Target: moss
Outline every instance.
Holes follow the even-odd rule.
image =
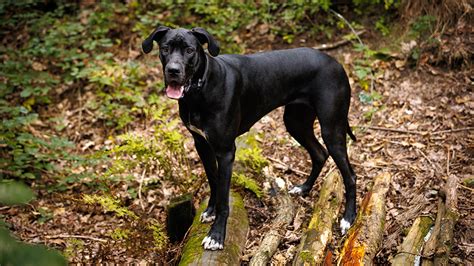
[[[188,265],[195,260],[196,257],[201,256],[204,250],[201,245],[202,240],[205,236],[210,228],[210,224],[202,224],[200,221],[200,217],[201,213],[205,210],[207,205],[207,201],[204,201],[199,208],[193,222],[193,224],[189,233],[189,237],[187,238],[185,246],[183,247],[182,256],[179,265]]]
[[[202,240],[207,234],[210,228],[210,224],[204,224],[199,221],[200,214],[205,210],[207,203],[203,202],[200,207],[194,220],[185,245],[182,252],[182,256],[179,265],[188,265],[194,263],[204,263],[200,259],[206,256],[205,252],[201,244]],[[229,217],[228,226],[232,223],[248,224],[248,221],[244,207],[244,202],[238,193],[231,191],[231,216]],[[220,254],[217,259],[219,260],[218,264],[227,265],[235,265],[239,263],[238,259],[240,256],[241,248],[237,243],[233,243],[230,241],[226,241],[226,245],[224,246],[224,250],[219,252]]]
[[[303,263],[310,263],[312,265],[316,264],[315,263],[315,261],[310,251],[308,250],[303,250],[299,253],[299,257]]]

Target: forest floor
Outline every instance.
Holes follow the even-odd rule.
[[[422,62],[415,66],[410,66],[405,57],[396,57],[387,61],[375,60],[371,66],[376,74],[373,80],[373,89],[382,97],[375,97],[371,103],[365,103],[358,96],[362,89],[354,80],[354,74],[348,71],[353,89],[349,120],[358,141],[350,144],[350,159],[357,176],[357,199],[359,205],[375,176],[383,172],[389,172],[393,176],[387,199],[387,219],[385,225],[383,246],[376,258],[376,263],[385,264],[397,253],[397,248],[415,218],[421,215],[436,216],[438,192],[450,176],[456,175],[461,182],[473,176],[474,140],[473,128],[474,124],[473,77],[472,68],[467,66],[451,68],[444,65],[436,66]],[[12,232],[22,240],[31,243],[42,243],[63,251],[72,263],[77,262],[94,264],[108,262],[121,264],[147,262],[176,263],[179,258],[182,243],[168,245],[164,252],[151,252],[149,248],[152,240],[151,234],[137,234],[125,239],[109,236],[114,229],[122,227],[124,222],[111,213],[84,204],[81,195],[88,192],[97,193],[85,184],[80,184],[63,191],[50,191],[39,188],[37,198],[26,206],[0,207],[0,213],[11,226]],[[276,175],[294,184],[302,183],[310,169],[311,163],[305,150],[287,134],[282,119],[283,109],[279,108],[269,114],[256,124],[252,130],[260,134],[258,140],[265,156],[273,165]],[[468,265],[474,263],[474,211],[474,190],[470,184],[459,183],[459,220],[456,225],[453,249],[451,255],[452,262]],[[329,159],[310,195],[306,197],[293,197],[297,207],[296,216],[292,224],[288,227],[277,252],[271,260],[274,265],[290,264],[295,254],[302,232],[309,220],[313,204],[316,200],[322,179],[335,164]],[[267,195],[260,200],[248,191],[241,190],[250,221],[250,230],[243,258],[244,263],[249,260],[268,229],[268,225],[275,214],[275,205],[271,197]],[[123,203],[138,215],[140,220],[154,219],[164,224],[166,219],[166,204],[171,197],[188,191],[181,191],[179,184],[164,182],[157,186],[147,189],[142,199],[132,199]],[[96,124],[78,120],[73,111],[78,109],[76,95],[70,95],[62,100],[61,104],[44,111],[65,113],[72,123],[82,123],[70,126],[72,132],[76,132],[75,142],[79,151],[86,153],[93,147],[109,145],[107,131],[97,128]],[[196,153],[189,133],[180,125],[179,130],[186,138],[185,146],[193,173],[200,177],[199,186],[193,193],[196,207],[209,194],[203,170]],[[328,52],[347,67],[358,55],[348,45]],[[131,133],[145,136],[152,131],[151,121],[141,121]],[[330,248],[337,253],[342,239],[338,229],[334,227],[336,234]],[[274,46],[267,42],[259,45],[258,50],[284,48],[282,44]],[[131,187],[127,184],[114,188],[114,194],[119,195]],[[177,118],[178,107],[173,101],[167,100],[172,106],[171,117]],[[322,144],[318,126],[316,122],[314,131]],[[133,226],[139,228],[146,225],[140,222],[132,222]],[[291,47],[310,45],[296,41]],[[252,49],[247,52],[255,52],[258,48]]]

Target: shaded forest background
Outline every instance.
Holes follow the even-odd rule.
[[[458,174],[464,188],[461,195],[468,207],[462,211],[453,257],[456,262],[472,262],[472,195],[474,184],[472,177],[473,134],[472,61],[474,37],[471,2],[464,0],[429,1],[413,0],[330,0],[277,2],[213,1],[12,1],[0,2],[0,118],[0,264],[22,264],[30,258],[18,254],[39,254],[32,261],[58,262],[147,262],[175,263],[179,258],[181,243],[171,243],[166,234],[166,206],[173,196],[191,192],[197,205],[208,193],[204,174],[190,137],[179,121],[176,103],[162,95],[163,79],[156,51],[145,57],[140,50],[141,41],[159,24],[174,27],[204,27],[220,41],[222,53],[246,53],[303,46],[324,47],[320,44],[341,44],[328,51],[343,64],[351,80],[353,95],[350,119],[360,143],[353,144],[356,170],[362,180],[377,169],[385,167],[401,173],[394,186],[396,200],[391,202],[387,235],[392,237],[377,260],[382,263],[387,261],[400,241],[402,223],[396,217],[420,202],[409,201],[419,192],[410,189],[422,187],[428,199],[418,213],[433,213],[434,200],[429,201],[450,174]],[[270,164],[280,165],[280,175],[287,175],[294,184],[302,180],[301,172],[308,172],[309,164],[302,149],[286,134],[277,110],[238,141],[237,164],[233,179],[233,188],[245,194],[245,204],[250,213],[252,230],[264,232],[264,224],[274,212],[262,175],[263,168]],[[290,234],[274,262],[288,263],[291,247],[297,240]],[[404,162],[402,167],[386,156],[391,144],[397,147],[391,154]],[[410,137],[392,138],[385,128],[393,128]],[[249,243],[245,256],[250,257],[253,246]],[[410,203],[400,208],[402,195]],[[418,160],[424,160],[416,170],[406,165],[418,165]],[[426,135],[438,131],[438,139]],[[365,183],[361,181],[359,190],[364,191]],[[261,236],[254,231],[255,240]],[[317,198],[317,191],[310,197]]]

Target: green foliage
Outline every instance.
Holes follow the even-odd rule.
[[[39,224],[43,224],[50,220],[54,217],[54,215],[50,210],[46,208],[40,208],[42,207],[38,208],[38,213],[37,211],[38,218],[37,220]]]
[[[92,195],[83,195],[83,202],[87,204],[93,205],[97,204],[101,206],[105,212],[112,212],[118,217],[130,218],[134,220],[138,219],[138,216],[136,214],[125,207],[120,206],[121,203],[120,200],[113,197],[109,195],[99,195],[96,194]]]
[[[0,265],[33,265],[46,266],[67,265],[65,258],[58,252],[53,250],[48,249],[44,246],[40,245],[33,245],[20,242],[11,236],[8,230],[0,226]]]
[[[32,245],[21,242],[12,237],[9,231],[5,228],[5,224],[1,218],[0,223],[0,265],[66,265],[66,262],[59,252],[47,249],[44,245]],[[30,188],[19,182],[2,180],[0,182],[0,203],[6,205],[25,204],[35,197]]]
[[[148,229],[152,231],[154,243],[154,248],[155,250],[160,251],[164,249],[168,243],[168,238],[162,224],[161,224],[157,221],[153,221],[155,222],[151,222],[148,226]]]
[[[66,243],[66,247],[64,251],[63,250],[63,255],[67,258],[73,257],[74,255],[78,253],[82,250],[84,249],[84,241],[80,239],[71,238],[69,239],[68,239]]]
[[[258,183],[253,179],[244,175],[245,174],[239,173],[234,173],[232,177],[232,182],[234,185],[242,187],[254,193],[257,197],[257,198],[261,198],[263,195],[263,193]]]
[[[184,147],[184,137],[177,131],[178,119],[165,124],[159,125],[155,127],[155,133],[151,136],[142,136],[130,133],[125,134],[118,136],[117,143],[110,148],[110,150],[99,152],[97,156],[106,156],[111,162],[110,167],[102,176],[108,178],[117,178],[121,175],[140,170],[140,171],[153,169],[159,171],[162,179],[180,181],[180,177],[189,178],[191,171]]]
[[[235,157],[236,163],[234,167],[234,173],[232,177],[232,182],[234,185],[242,187],[251,191],[259,198],[263,195],[263,193],[259,185],[255,179],[262,179],[263,172],[263,168],[269,165],[268,160],[263,155],[258,140],[261,136],[251,131],[238,138],[236,142],[237,149]]]
[[[364,104],[369,105],[373,104],[373,103],[382,99],[382,95],[379,93],[375,91],[368,93],[364,91],[361,91],[359,94],[359,98],[360,102]]]
[[[117,240],[124,240],[128,239],[130,234],[130,230],[129,229],[117,228],[113,230],[113,231],[110,235],[112,239]]]
[[[8,205],[25,204],[34,198],[34,194],[32,190],[23,183],[10,180],[0,180],[0,203],[3,204]]]
[[[436,21],[436,17],[428,15],[424,15],[417,18],[411,25],[410,29],[409,36],[415,39],[424,38],[429,35],[433,32]]]

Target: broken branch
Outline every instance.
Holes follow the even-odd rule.
[[[366,195],[363,200],[356,219],[354,223],[347,233],[347,238],[344,243],[337,265],[373,265],[372,261],[382,244],[384,227],[386,215],[386,208],[385,204],[386,194],[390,185],[391,175],[388,173],[382,173],[375,178],[373,187]]]

